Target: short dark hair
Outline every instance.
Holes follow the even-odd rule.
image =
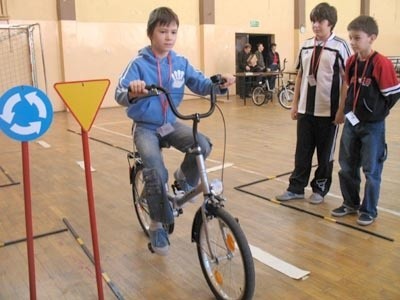
[[[332,27],[332,31],[335,26],[337,22],[337,11],[335,7],[330,5],[325,2],[323,2],[314,7],[310,14],[310,18],[311,22],[313,22],[327,20]]]
[[[245,44],[243,49],[249,49],[247,48],[251,49],[252,47],[250,43],[247,43]]]
[[[176,13],[171,9],[167,7],[160,7],[155,9],[150,13],[147,25],[147,33],[148,37],[151,37],[153,33],[156,26],[159,25],[163,26],[164,25],[168,25],[174,22],[176,23],[179,28],[179,19]]]
[[[271,43],[270,48],[271,49],[275,46],[276,47],[277,46],[276,43]]]
[[[349,31],[353,30],[360,31],[367,33],[369,37],[370,36],[374,34],[377,36],[379,32],[378,26],[377,23],[373,17],[364,15],[362,15],[352,20],[347,27],[348,32]]]

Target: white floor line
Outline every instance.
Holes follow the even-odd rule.
[[[261,173],[253,171],[251,171],[246,169],[240,168],[242,167],[233,166],[233,168],[237,169],[244,172],[256,175],[263,176],[265,177],[265,175]]]
[[[229,167],[231,167],[240,170],[240,171],[256,175],[263,176],[265,177],[265,175],[261,173],[254,171],[252,171],[239,167],[233,165],[235,164],[231,163],[226,163],[224,168]],[[96,128],[103,131],[131,139],[132,137],[131,135],[127,135],[114,131],[103,128],[102,127],[93,125]],[[400,216],[400,212],[399,212],[381,207],[378,207],[379,210],[383,211],[396,216]],[[332,198],[341,199],[342,199],[342,196],[331,193],[326,194]],[[222,166],[217,166],[219,167],[215,167],[208,169],[208,172],[212,172],[218,170],[222,168]],[[273,179],[281,182],[288,183],[288,182],[289,181],[278,178]],[[211,159],[207,159],[208,161],[216,163],[220,163],[220,161],[213,160]],[[124,121],[119,121],[121,122],[107,123],[102,123],[105,124],[109,124],[120,123]],[[179,151],[174,148],[170,149],[172,150]],[[307,190],[311,190],[308,186]]]
[[[121,134],[121,133],[114,131],[106,129],[102,127],[96,126],[91,126],[93,127],[99,130],[100,130],[110,133],[120,136],[132,139],[132,135]]]
[[[311,271],[303,270],[268,253],[259,248],[249,244],[254,259],[256,259],[262,263],[288,276],[294,279],[300,279],[304,280],[308,278]]]
[[[390,209],[388,209],[378,206],[378,208],[377,206],[378,210],[386,212],[390,214],[392,214],[396,216],[399,216],[400,218],[400,212],[395,211]]]
[[[76,161],[76,163],[83,169],[81,170],[85,170],[85,168],[84,161]],[[95,172],[97,170],[95,169],[94,169],[91,165],[91,172]]]
[[[382,207],[378,206],[377,209],[393,215],[398,216],[400,217],[400,212]],[[341,195],[337,195],[329,192],[327,195],[333,198],[340,199],[342,200],[343,199]],[[286,183],[286,184],[290,183],[288,181],[280,179],[281,178],[276,178],[275,180]],[[307,187],[306,190],[311,191],[313,190],[309,187]]]
[[[208,173],[220,170],[223,168],[225,169],[226,168],[233,166],[233,164],[231,163],[225,163],[223,166],[221,165],[209,168],[206,170],[207,172]]]
[[[132,124],[132,120],[120,120],[122,121],[118,121],[108,122],[98,123],[97,126],[112,125],[124,123]],[[97,125],[93,125],[94,128]]]
[[[40,140],[36,142],[44,148],[49,148],[52,146],[46,142],[42,140]]]

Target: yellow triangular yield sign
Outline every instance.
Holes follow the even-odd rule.
[[[98,80],[77,81],[71,82],[62,82],[54,84],[55,89],[65,104],[78,122],[85,131],[89,131],[92,125],[110,84],[109,79],[100,79]]]

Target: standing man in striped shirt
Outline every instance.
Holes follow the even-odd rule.
[[[343,113],[338,111],[340,98],[346,96],[347,88],[344,82],[344,71],[346,61],[351,54],[350,46],[342,39],[336,36],[333,31],[337,21],[337,9],[325,2],[317,5],[310,13],[310,18],[315,36],[305,41],[300,49],[297,64],[298,73],[295,86],[295,93],[291,113],[291,118],[297,121],[297,140],[295,158],[295,167],[289,179],[289,186],[283,194],[276,196],[276,200],[283,201],[304,198],[304,190],[309,181],[312,165],[312,158],[316,148],[318,162],[318,166],[310,184],[313,191],[308,201],[313,204],[318,204],[322,203],[331,186],[333,166],[333,158],[339,123],[343,122]]]

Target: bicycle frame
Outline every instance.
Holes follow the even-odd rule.
[[[204,197],[204,201],[202,206],[202,210],[205,210],[205,206],[208,202],[206,201],[213,198],[212,188],[209,183],[206,169],[204,156],[202,155],[200,146],[198,142],[198,124],[202,118],[207,118],[214,112],[216,103],[216,97],[215,88],[222,83],[218,80],[222,80],[217,76],[213,79],[218,81],[213,83],[210,94],[211,101],[210,102],[210,107],[208,111],[202,114],[196,113],[189,115],[183,115],[178,111],[170,97],[169,93],[164,88],[153,85],[145,87],[149,92],[149,96],[160,95],[160,92],[166,95],[166,98],[169,103],[171,109],[178,118],[184,120],[193,120],[193,136],[194,142],[188,151],[188,152],[196,155],[196,162],[200,178],[199,184],[193,189],[178,197],[176,196],[169,195],[171,201],[174,209],[178,209],[195,196],[203,193]],[[219,196],[217,201],[213,201],[214,204],[225,200]],[[204,215],[203,221],[206,222],[205,211],[201,214]],[[147,97],[147,96],[133,100],[134,102]]]

